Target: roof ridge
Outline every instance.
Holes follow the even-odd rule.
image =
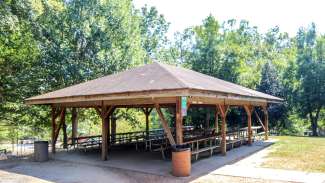
[[[186,88],[190,88],[190,86],[188,86],[185,82],[178,78],[175,74],[170,71],[167,67],[176,67],[174,66],[165,64],[158,62],[153,62],[159,65],[161,67],[173,77],[178,83],[179,84],[184,87]]]

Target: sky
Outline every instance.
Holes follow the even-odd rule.
[[[220,22],[231,19],[235,19],[240,20],[244,19],[249,21],[251,26],[257,26],[259,31],[263,33],[275,26],[279,26],[281,32],[288,32],[290,36],[295,36],[300,26],[307,27],[313,21],[316,25],[317,31],[321,33],[325,33],[325,0],[245,0],[133,0],[133,3],[136,8],[140,8],[146,4],[149,6],[155,6],[160,14],[163,14],[166,20],[171,23],[169,28],[168,37],[172,38],[174,32],[178,31],[182,32],[186,28],[194,25],[198,25],[202,23],[202,20],[211,14]]]

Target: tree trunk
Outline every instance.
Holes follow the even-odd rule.
[[[313,116],[312,113],[309,113],[309,115],[311,123],[312,132],[312,136],[318,136],[317,127],[318,129],[318,113],[316,113],[316,116]]]
[[[317,119],[314,117],[312,117],[311,120],[312,134],[312,136],[318,136],[317,127],[318,129]]]

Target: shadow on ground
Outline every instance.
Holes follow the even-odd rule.
[[[34,162],[30,159],[26,160],[4,161],[0,162],[0,182],[22,182],[28,182],[29,179],[35,178],[39,182],[45,181],[54,182],[101,182],[105,180],[108,182],[152,182],[156,181],[161,182],[188,182],[210,173],[223,166],[232,164],[265,148],[274,143],[270,141],[258,141],[249,146],[245,145],[228,151],[226,156],[222,156],[218,154],[211,157],[201,158],[200,160],[192,162],[192,172],[190,177],[182,178],[176,178],[171,175],[171,164],[170,160],[162,160],[160,153],[145,152],[132,149],[111,149],[108,161],[101,161],[99,151],[79,152],[72,151],[70,152],[62,151],[51,157],[50,161],[42,163]],[[10,177],[10,173],[16,177],[17,181]]]

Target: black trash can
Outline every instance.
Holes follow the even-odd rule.
[[[176,146],[172,146],[172,173],[174,176],[181,177],[189,176],[191,172],[191,151],[188,145],[174,145]]]
[[[48,141],[35,141],[34,144],[34,157],[35,161],[40,162],[48,161],[49,158],[48,153]]]

